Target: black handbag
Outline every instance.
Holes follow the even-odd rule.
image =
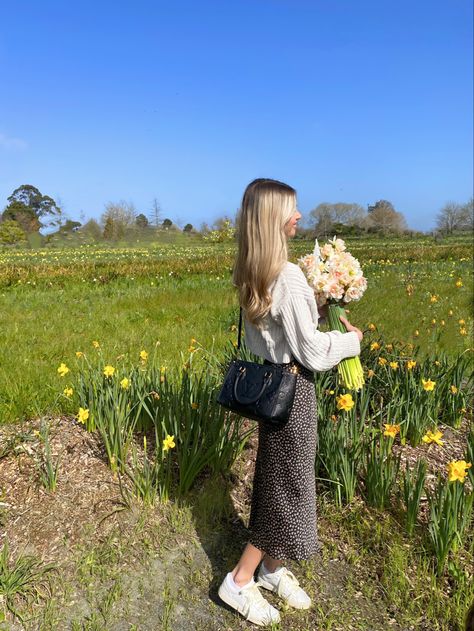
[[[275,428],[281,427],[288,421],[292,407],[295,394],[297,375],[297,368],[293,371],[284,370],[281,365],[268,363],[264,364],[237,359],[233,359],[230,364],[217,400],[219,404],[243,417],[263,422]],[[238,340],[237,348],[240,349],[242,322],[242,310],[240,310]]]

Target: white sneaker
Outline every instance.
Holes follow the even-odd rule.
[[[307,593],[299,586],[299,583],[294,574],[285,567],[281,567],[276,571],[272,573],[268,573],[262,562],[259,570],[258,577],[258,582],[262,587],[275,593],[284,599],[287,604],[298,609],[308,609],[311,605],[311,600]]]
[[[262,626],[280,622],[280,615],[277,609],[272,606],[262,595],[258,587],[258,583],[253,580],[243,587],[236,585],[230,572],[219,587],[218,594],[222,601],[239,612],[244,618],[257,625]]]

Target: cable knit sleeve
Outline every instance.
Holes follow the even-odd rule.
[[[285,337],[291,349],[293,356],[304,366],[313,371],[318,372],[328,370],[335,366],[344,358],[360,355],[360,343],[357,333],[353,331],[344,333],[336,330],[328,332],[320,332],[313,323],[310,308],[304,296],[298,293],[292,293],[287,295],[278,310]]]

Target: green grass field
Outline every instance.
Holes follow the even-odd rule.
[[[0,251],[0,423],[60,411],[59,386],[56,369],[60,362],[72,363],[76,350],[95,356],[92,341],[100,341],[103,357],[111,361],[121,354],[135,358],[143,348],[156,354],[160,364],[171,365],[181,361],[181,353],[186,353],[191,338],[197,339],[200,345],[219,354],[236,336],[230,331],[238,317],[236,296],[230,283],[234,251],[233,245],[196,245],[192,247],[170,244],[148,247],[84,248]],[[381,337],[385,342],[404,341],[420,345],[421,352],[457,354],[473,345],[473,287],[471,245],[466,239],[439,243],[420,240],[381,242],[372,240],[348,242],[348,249],[360,260],[368,281],[368,289],[360,302],[350,305],[349,320],[364,331],[372,322],[378,328],[364,337],[365,344]],[[293,242],[291,255],[293,260],[312,249],[312,243]],[[455,286],[460,278],[463,286]],[[431,302],[432,294],[438,301]]]

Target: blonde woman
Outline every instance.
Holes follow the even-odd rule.
[[[294,402],[288,423],[281,429],[275,430],[259,423],[259,439],[254,478],[249,528],[249,540],[235,568],[227,574],[219,588],[220,598],[254,624],[263,626],[280,620],[279,611],[266,600],[260,590],[260,586],[276,594],[291,607],[309,609],[311,601],[294,576],[284,565],[284,559],[302,560],[309,558],[320,549],[317,533],[317,520],[315,502],[315,460],[317,437],[316,405],[313,373],[331,369],[344,358],[359,355],[363,333],[341,315],[341,319],[347,330],[346,334],[336,330],[325,333],[317,330],[319,316],[314,295],[299,267],[288,261],[287,240],[295,235],[297,223],[301,216],[297,209],[295,189],[281,182],[269,179],[257,179],[250,183],[244,193],[238,220],[238,250],[234,272],[234,283],[238,290],[243,313],[248,348],[267,362],[281,364],[288,370],[297,371],[297,384]],[[259,564],[258,581],[254,582],[254,574]]]

